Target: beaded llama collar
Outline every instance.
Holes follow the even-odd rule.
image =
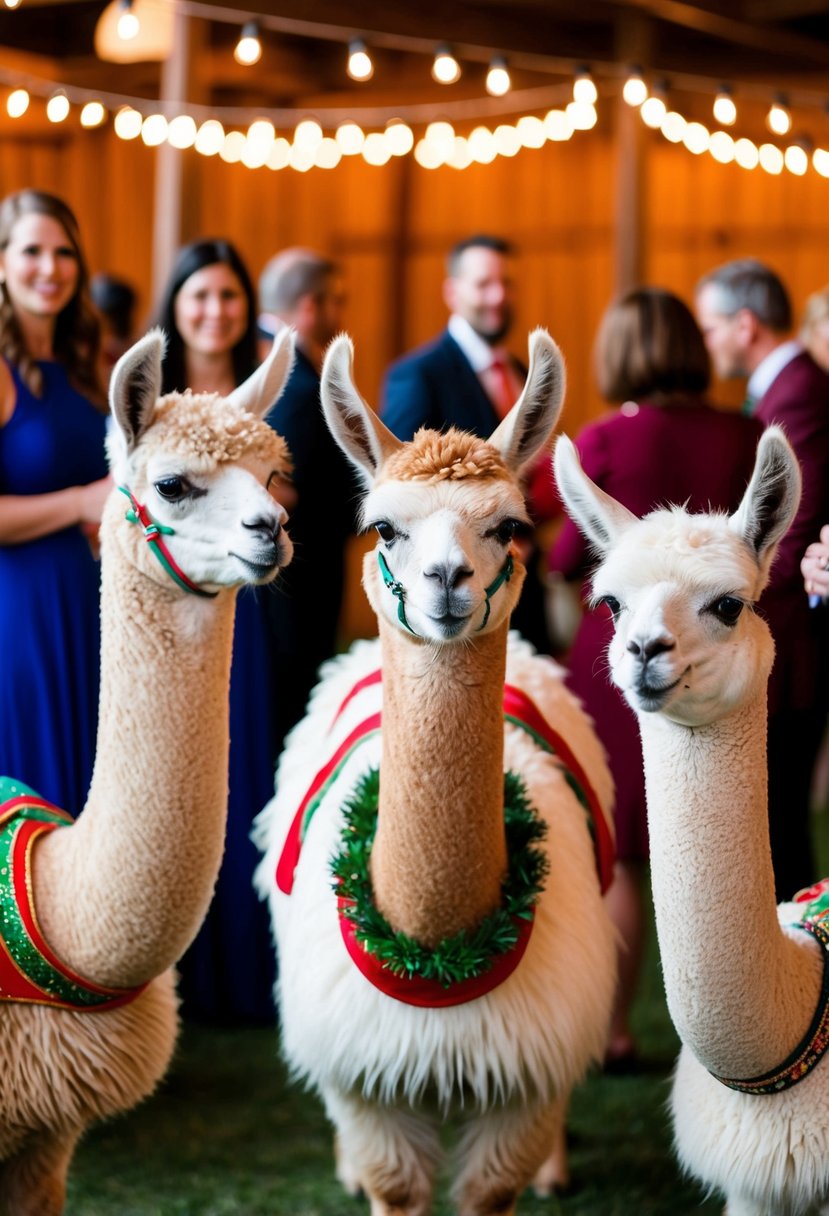
[[[78,975],[58,960],[44,939],[38,925],[34,904],[31,876],[32,847],[38,836],[73,822],[69,815],[41,798],[25,784],[0,776],[0,1001],[43,1004],[65,1009],[95,1012],[113,1008],[131,1002],[143,989],[144,985],[131,989],[113,989],[94,984]]]
[[[435,1008],[467,1002],[495,989],[515,969],[527,946],[533,925],[534,906],[543,884],[543,873],[533,854],[543,863],[543,855],[532,847],[545,827],[527,802],[520,779],[509,773],[505,775],[505,811],[511,876],[505,881],[505,902],[484,929],[485,949],[475,948],[466,934],[431,952],[379,925],[382,919],[366,897],[367,858],[363,877],[349,865],[349,851],[346,847],[331,867],[336,878],[346,872],[360,878],[360,894],[346,884],[347,896],[338,895],[339,923],[345,946],[360,971],[386,994],[406,1003]],[[504,692],[504,718],[528,732],[540,747],[560,760],[565,777],[587,813],[602,891],[606,890],[612,875],[614,849],[612,830],[597,796],[575,756],[522,690],[506,685]],[[357,747],[380,730],[381,713],[375,712],[353,729],[312,781],[295,814],[276,867],[276,884],[285,895],[291,892],[304,836],[321,800]],[[359,817],[363,845],[370,845],[372,815],[376,816],[378,781],[376,768],[363,778],[344,809],[346,820]],[[359,680],[345,696],[332,723],[332,728],[351,700],[365,688],[381,683],[382,673],[378,669]],[[527,865],[526,881],[513,881],[512,876]],[[469,965],[473,953],[478,962]]]
[[[723,1084],[740,1092],[759,1095],[775,1094],[790,1088],[806,1077],[819,1062],[829,1047],[829,879],[825,879],[813,886],[799,892],[794,898],[794,903],[805,904],[802,919],[792,926],[810,933],[823,949],[823,977],[817,1007],[810,1026],[799,1044],[783,1063],[762,1076],[747,1080],[728,1079],[712,1073],[715,1078]]]

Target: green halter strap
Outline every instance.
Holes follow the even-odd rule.
[[[404,602],[405,596],[405,590],[402,584],[395,579],[382,552],[378,549],[377,554],[379,567],[384,584],[398,600],[397,616],[399,620],[404,627],[415,636],[419,636],[411,627],[406,617]],[[509,582],[514,570],[514,562],[511,554],[507,554],[505,562],[499,573],[490,585],[484,589],[485,599],[485,612],[483,621],[476,631],[482,630],[487,624],[491,610],[491,598],[505,582]]]
[[[181,570],[163,540],[163,535],[174,535],[174,529],[154,521],[145,506],[138,502],[128,487],[119,485],[118,489],[130,499],[131,509],[126,512],[126,519],[132,523],[138,523],[142,528],[144,537],[155,556],[171,578],[181,587],[191,593],[206,598],[215,598],[218,593],[206,590],[195,583]]]

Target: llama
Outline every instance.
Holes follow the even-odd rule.
[[[517,1196],[535,1177],[540,1191],[566,1181],[563,1118],[569,1091],[604,1049],[615,978],[614,936],[605,912],[584,801],[591,799],[602,866],[611,864],[612,840],[605,816],[613,791],[602,751],[583,712],[563,686],[561,669],[507,632],[524,574],[514,539],[528,523],[517,474],[549,441],[563,397],[564,371],[558,348],[541,330],[532,336],[525,392],[487,442],[466,433],[421,430],[411,443],[399,443],[352,386],[350,340],[341,336],[327,351],[321,396],[330,430],[369,488],[361,514],[380,539],[364,561],[364,588],[377,615],[380,636],[325,666],[307,715],[291,735],[279,766],[276,795],[257,821],[257,840],[265,855],[256,873],[259,889],[270,898],[281,976],[278,988],[284,1051],[293,1072],[317,1088],[337,1129],[338,1175],[349,1190],[367,1192],[373,1216],[423,1216],[430,1211],[441,1121],[454,1110],[464,1117],[454,1191],[463,1216],[514,1213]],[[523,825],[530,848],[523,851],[505,820]],[[516,879],[516,859],[523,854],[529,878]],[[558,728],[554,746],[542,739],[550,721]]]
[[[261,418],[278,394],[291,366],[291,337],[276,344],[268,361],[229,397],[172,393],[158,400],[164,337],[154,330],[122,357],[113,373],[110,399],[115,423],[108,450],[116,485],[129,492],[132,505],[113,490],[102,520],[102,663],[99,728],[93,777],[86,805],[74,823],[19,784],[6,779],[1,817],[3,865],[32,890],[17,912],[4,886],[0,1026],[0,1210],[10,1216],[55,1216],[63,1210],[67,1172],[77,1139],[92,1121],[130,1108],[152,1091],[169,1064],[178,1027],[173,965],[195,935],[209,904],[222,853],[226,807],[230,655],[236,591],[241,584],[266,584],[291,559],[292,545],[282,528],[286,515],[269,490],[270,479],[290,468],[285,444]],[[35,950],[24,955],[24,924]],[[32,818],[14,818],[26,806]]]
[[[608,654],[611,676],[637,714],[643,742],[655,912],[668,1006],[682,1043],[672,1091],[675,1143],[684,1169],[727,1198],[726,1216],[800,1216],[828,1209],[829,1165],[829,1066],[818,1061],[829,1040],[826,903],[821,885],[776,908],[767,821],[766,686],[774,652],[769,629],[752,608],[766,583],[776,547],[795,513],[800,493],[799,466],[781,430],[772,427],[761,437],[753,476],[735,515],[689,515],[679,508],[658,510],[639,520],[585,477],[571,442],[560,438],[555,455],[556,478],[570,514],[601,556],[591,590],[596,601],[606,603],[616,622]]]

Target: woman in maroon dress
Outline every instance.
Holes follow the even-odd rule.
[[[691,312],[680,299],[665,290],[639,287],[612,304],[601,323],[596,346],[596,365],[599,388],[606,401],[621,404],[619,409],[584,428],[575,441],[584,469],[594,482],[639,516],[668,503],[685,504],[691,512],[737,508],[751,473],[761,426],[755,420],[714,409],[705,398],[711,377],[705,342]],[[569,683],[589,712],[607,752],[616,787],[617,867],[608,899],[609,910],[620,932],[619,989],[607,1050],[606,1066],[619,1068],[635,1061],[635,1046],[628,1020],[640,968],[643,940],[642,883],[648,855],[648,847],[642,755],[636,717],[609,678],[606,657],[613,626],[606,606],[585,613],[569,655]],[[567,519],[551,552],[550,567],[568,579],[582,579],[589,592],[590,552],[579,530]]]

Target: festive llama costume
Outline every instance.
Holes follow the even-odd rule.
[[[102,665],[99,731],[92,786],[82,815],[73,823],[10,779],[0,792],[0,875],[3,879],[0,1029],[0,1210],[11,1216],[57,1216],[63,1209],[67,1169],[77,1140],[91,1121],[129,1108],[151,1092],[169,1064],[177,1029],[173,966],[193,937],[209,903],[223,847],[227,780],[229,671],[235,592],[241,583],[268,583],[291,557],[291,544],[281,529],[286,515],[267,489],[271,478],[290,467],[284,444],[262,419],[291,369],[291,338],[276,346],[267,363],[229,398],[174,393],[157,401],[164,338],[155,331],[124,355],[113,372],[110,461],[116,484],[102,521]]]
[[[606,819],[612,788],[600,746],[556,666],[516,639],[507,644],[508,619],[524,577],[513,538],[527,520],[516,473],[549,441],[563,395],[563,365],[552,339],[539,330],[532,339],[530,374],[521,400],[487,443],[470,435],[422,431],[407,445],[397,441],[359,397],[351,382],[351,344],[343,337],[328,350],[321,391],[330,428],[369,486],[362,517],[381,537],[365,564],[364,585],[378,617],[380,637],[326,666],[305,720],[293,732],[279,768],[276,797],[258,820],[258,840],[266,854],[256,877],[270,899],[280,964],[279,1000],[285,1053],[294,1072],[317,1087],[337,1128],[341,1179],[370,1196],[372,1216],[429,1213],[441,1120],[454,1109],[464,1116],[454,1191],[463,1216],[512,1212],[518,1195],[548,1158],[539,1186],[564,1180],[563,1114],[571,1087],[603,1052],[615,977],[613,934],[602,903],[597,863],[609,874],[613,843]]]
[[[677,1150],[684,1168],[727,1198],[727,1216],[804,1216],[829,1211],[829,1066],[822,1056],[829,1042],[829,926],[825,890],[821,886],[776,909],[766,813],[766,685],[774,653],[769,629],[752,609],[766,583],[776,547],[797,509],[800,479],[795,457],[779,428],[769,428],[760,441],[755,470],[741,506],[733,516],[689,515],[678,508],[653,512],[640,521],[586,478],[571,443],[558,440],[555,471],[568,511],[603,557],[593,582],[593,597],[608,604],[617,626],[609,651],[610,674],[639,716],[645,763],[653,890],[662,967],[670,1012],[683,1044],[674,1081],[672,1104]]]

